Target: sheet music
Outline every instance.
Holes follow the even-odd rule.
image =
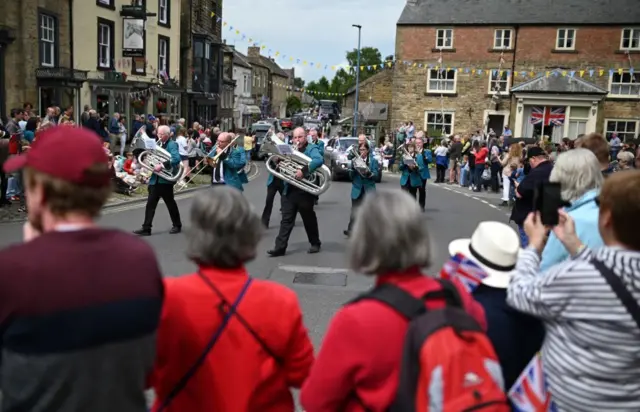
[[[416,164],[416,163],[415,159],[411,158],[407,158],[403,160],[404,164],[408,166],[415,166]]]
[[[285,144],[280,144],[276,146],[280,154],[285,155],[289,155],[293,153],[293,149],[289,145]]]

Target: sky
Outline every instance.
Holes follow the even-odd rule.
[[[261,52],[265,56],[270,54],[282,68],[295,68],[296,77],[301,77],[307,82],[318,79],[323,76],[331,79],[335,72],[330,69],[334,65],[346,65],[346,51],[357,48],[358,30],[352,24],[362,25],[361,47],[378,47],[383,58],[394,53],[395,39],[395,25],[405,4],[404,0],[273,0],[269,1],[243,0],[228,0],[223,2],[223,22],[227,23],[222,29],[223,37],[229,45],[233,45],[242,53],[246,54],[250,39],[266,46]],[[313,61],[314,67],[308,66]],[[295,59],[292,63],[290,57]],[[319,62],[321,67],[317,68]]]

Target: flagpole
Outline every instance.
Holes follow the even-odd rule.
[[[543,113],[541,129],[541,134],[540,139],[542,143],[544,140],[544,129],[546,121],[546,106],[543,106]]]

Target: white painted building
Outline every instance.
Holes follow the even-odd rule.
[[[241,128],[248,129],[251,125],[260,115],[260,108],[256,105],[254,100],[251,96],[252,78],[252,67],[246,56],[233,49],[234,53],[233,60],[233,79],[236,83],[234,94],[235,98],[234,119],[236,127]]]

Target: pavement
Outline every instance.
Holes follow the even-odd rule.
[[[267,257],[266,251],[272,248],[279,228],[278,197],[275,205],[270,227],[259,245],[258,257],[246,266],[253,277],[281,282],[296,291],[304,311],[305,320],[315,347],[319,347],[329,321],[339,307],[372,285],[372,279],[351,272],[346,266],[345,251],[348,241],[342,234],[348,223],[351,206],[349,182],[333,182],[331,188],[322,196],[316,209],[322,243],[322,253],[307,255],[308,243],[299,217],[291,237],[286,256],[275,258]],[[426,211],[422,224],[428,225],[434,241],[434,265],[425,272],[436,274],[448,258],[447,247],[449,242],[458,238],[469,237],[479,222],[485,220],[507,221],[505,214],[508,210],[496,207],[480,195],[454,185],[434,184],[430,182],[427,186],[427,200]],[[170,277],[193,272],[196,266],[185,258],[186,241],[183,235],[168,235],[171,223],[166,209],[161,202],[157,210],[152,236],[144,239],[150,243],[155,250],[165,276]],[[120,205],[105,209],[100,220],[100,225],[130,231],[140,227],[144,213],[144,202]],[[266,181],[268,174],[261,162],[252,181],[245,186],[245,196],[258,211],[262,210],[266,193]],[[7,223],[0,225],[0,248],[21,240],[23,223]],[[188,212],[196,192],[180,194],[177,199],[186,229],[188,229]],[[399,184],[399,174],[385,174],[379,188],[397,188]]]

